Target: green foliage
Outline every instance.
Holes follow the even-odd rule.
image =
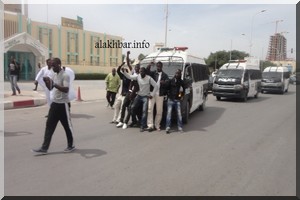
[[[230,51],[226,51],[222,50],[224,51],[218,51],[214,53],[210,53],[209,57],[206,59],[205,60],[206,64],[212,69],[219,69],[223,64],[228,63],[228,62],[230,59]],[[235,60],[244,59],[244,58],[249,56],[249,54],[247,53],[235,50],[232,50],[231,53],[231,60]]]
[[[276,66],[276,64],[272,62],[268,61],[260,61],[261,70],[263,71],[266,67],[272,66]]]
[[[96,73],[76,73],[75,78],[75,80],[104,80],[107,75],[108,74]]]

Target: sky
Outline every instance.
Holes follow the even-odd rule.
[[[75,4],[29,4],[28,8],[29,18],[34,21],[38,21],[56,25],[61,24],[61,17],[65,17],[75,19],[79,16],[83,18],[84,29],[86,30],[120,36],[127,42],[132,42],[136,41],[141,42],[144,40],[150,44],[150,48],[123,49],[123,55],[130,49],[132,58],[137,58],[140,53],[146,55],[152,52],[154,44],[159,42],[164,44],[166,29],[166,10],[168,10],[167,30],[167,47],[183,46],[188,47],[188,51],[192,54],[206,59],[212,53],[223,50],[227,51],[234,50],[242,51],[250,53],[251,35],[252,39],[251,55],[261,59],[265,59],[268,49],[269,40],[271,35],[275,33],[277,23],[277,33],[283,33],[287,40],[287,57],[296,59],[296,5],[287,0],[290,4],[276,4],[278,1],[259,1],[268,3],[248,4],[228,3],[221,1],[224,4],[209,4],[205,3],[191,4],[178,4],[168,0],[168,9],[166,3],[150,4],[137,4],[133,3],[121,4],[91,4],[81,4],[86,1],[77,0]]]

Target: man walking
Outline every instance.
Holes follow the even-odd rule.
[[[50,91],[46,86],[44,80],[43,82],[43,77],[48,77],[53,80],[54,73],[51,66],[50,67],[51,61],[50,57],[49,59],[46,60],[46,63],[47,65],[41,68],[41,69],[36,76],[34,83],[35,85],[40,84],[43,88],[45,93],[48,106],[50,106],[52,102],[50,96]]]
[[[19,81],[20,66],[18,62],[17,62],[15,58],[12,58],[10,63],[8,67],[9,77],[11,85],[12,93],[13,91],[12,96],[16,95],[16,89],[20,95],[21,92],[20,89],[17,83],[18,79]]]
[[[112,109],[115,101],[116,95],[120,86],[120,81],[121,83],[120,77],[116,74],[116,70],[117,69],[113,68],[111,73],[108,74],[105,79],[106,87],[106,91],[107,91],[106,96],[108,103],[108,107],[109,105]]]
[[[48,115],[43,143],[41,147],[37,149],[32,149],[33,152],[41,154],[47,154],[48,149],[54,132],[56,128],[58,121],[60,121],[65,131],[67,138],[67,147],[63,152],[72,152],[75,148],[73,144],[73,131],[70,114],[68,104],[69,100],[68,96],[70,79],[69,75],[62,69],[61,65],[61,61],[59,58],[55,58],[51,61],[51,65],[55,73],[53,81],[48,77],[44,77],[45,84],[49,90],[53,90],[53,101],[51,104]]]

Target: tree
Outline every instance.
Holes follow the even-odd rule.
[[[273,66],[278,66],[272,62],[268,61],[260,61],[261,70],[263,71],[266,67]]]
[[[219,69],[223,64],[228,63],[228,62],[230,59],[230,51],[226,51],[224,50],[222,51],[218,51],[214,53],[210,53],[209,57],[206,59],[205,60],[206,64],[208,65],[210,69]],[[249,56],[249,54],[241,51],[236,50],[232,50],[234,51],[231,51],[231,60],[240,60],[244,59],[244,58]]]

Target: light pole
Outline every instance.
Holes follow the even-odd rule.
[[[265,12],[267,10],[261,10],[261,11],[256,13],[252,16],[251,27],[250,42],[250,50],[249,53],[251,57],[252,42],[253,28],[254,17],[258,14]]]
[[[167,47],[167,39],[168,25],[168,4],[166,4],[166,16],[165,31],[165,47]]]

